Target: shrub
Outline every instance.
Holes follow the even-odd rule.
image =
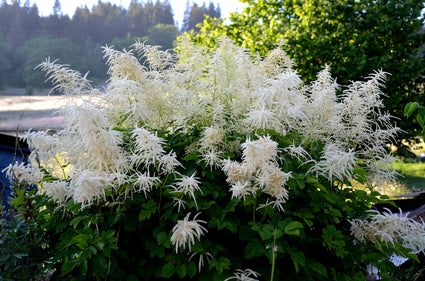
[[[291,61],[279,47],[263,59],[251,56],[223,37],[216,51],[208,53],[186,41],[181,41],[176,55],[137,42],[129,53],[104,48],[110,77],[104,90],[92,88],[87,78],[65,66],[46,60],[40,66],[69,103],[61,111],[67,120],[64,129],[56,133],[29,131],[25,137],[32,151],[30,158],[32,165],[10,165],[6,170],[20,187],[38,183],[36,196],[24,191],[15,193],[16,199],[25,196],[33,200],[31,220],[25,221],[41,241],[46,256],[36,258],[44,272],[59,280],[160,280],[165,278],[207,280],[367,280],[367,266],[372,265],[381,270],[381,277],[386,279],[395,266],[387,260],[393,253],[418,260],[414,252],[424,251],[425,243],[408,244],[409,238],[395,234],[391,243],[381,239],[382,233],[370,231],[368,237],[358,236],[361,226],[373,218],[366,210],[383,198],[371,188],[369,193],[348,187],[351,179],[370,184],[393,179],[392,157],[385,147],[399,130],[390,124],[390,115],[385,113],[380,97],[385,73],[377,72],[363,82],[354,82],[337,97],[339,87],[331,76],[329,66],[323,69],[312,84],[304,86]],[[15,206],[19,211],[22,201],[15,199]],[[149,62],[148,69],[141,65],[140,60]]]

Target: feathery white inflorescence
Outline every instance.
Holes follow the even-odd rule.
[[[282,171],[279,167],[285,157],[297,158],[303,164],[311,166],[310,173],[325,177],[330,181],[350,179],[357,166],[366,171],[369,183],[392,180],[396,174],[392,165],[393,157],[384,147],[396,137],[398,129],[391,125],[391,115],[383,112],[382,89],[386,74],[380,70],[361,82],[353,82],[337,95],[341,88],[331,76],[330,67],[326,66],[310,85],[304,85],[293,63],[279,47],[263,59],[255,58],[226,38],[221,38],[216,50],[208,53],[185,38],[179,42],[179,51],[175,53],[161,51],[157,48],[137,42],[127,51],[118,51],[108,47],[103,48],[110,77],[104,90],[93,89],[87,79],[68,67],[47,60],[40,65],[54,84],[55,89],[64,93],[68,105],[59,111],[66,117],[65,128],[55,134],[43,132],[29,132],[25,137],[32,151],[30,158],[33,170],[44,169],[62,181],[70,180],[76,182],[76,175],[87,169],[91,179],[106,177],[114,190],[129,183],[133,188],[126,188],[125,192],[143,192],[147,195],[159,181],[183,167],[174,152],[167,148],[167,140],[157,137],[157,131],[191,133],[196,129],[201,137],[185,147],[198,151],[199,161],[204,161],[211,169],[220,168],[225,172],[232,198],[242,198],[260,191],[271,197],[269,203],[280,209],[288,197],[286,183],[291,177],[291,171]],[[87,206],[103,197],[104,180],[94,184],[93,180],[89,180],[96,188],[82,189],[73,184],[68,187],[71,197]],[[282,137],[295,132],[294,144],[278,149],[274,137],[259,134],[269,130]],[[314,162],[305,145],[317,143],[324,148]],[[229,153],[242,156],[241,162],[225,159]],[[183,198],[176,198],[179,208],[185,205]],[[186,194],[197,203],[193,193],[185,189]],[[146,60],[147,66],[141,64],[140,59]],[[179,191],[184,189],[174,184]],[[258,140],[251,140],[254,135]]]
[[[2,171],[10,181],[15,182],[19,182],[31,185],[35,185],[37,184],[40,179],[41,181],[42,176],[41,172],[36,169],[33,169],[30,164],[24,163],[25,162],[18,163],[20,162],[15,162],[14,164],[10,164],[5,168]]]
[[[425,231],[424,224],[416,221],[400,211],[400,213],[392,213],[388,208],[386,211],[382,212],[371,210],[367,218],[362,220],[358,219],[351,220],[351,231],[354,237],[359,241],[363,243],[369,242],[394,246],[394,243],[401,242],[404,247],[411,249],[413,253],[425,252]]]
[[[201,191],[199,184],[200,184],[199,178],[195,177],[196,172],[195,174],[194,172],[191,176],[182,175],[176,182],[172,187],[173,188],[175,193],[180,193],[183,195],[188,195],[192,198],[196,205],[197,206],[195,191],[200,191],[198,192],[202,193],[202,189]]]
[[[193,218],[193,220],[190,220],[190,211],[184,218],[183,220],[178,220],[176,225],[173,227],[172,231],[173,233],[171,237],[171,243],[175,248],[177,253],[180,247],[186,248],[186,245],[191,251],[191,246],[195,244],[195,238],[199,240],[202,235],[208,230],[199,223],[206,223],[205,221],[197,219],[200,213],[197,213]]]
[[[284,211],[282,204],[285,203],[289,195],[286,186],[286,182],[291,176],[291,172],[283,172],[277,164],[279,159],[278,152],[278,144],[271,140],[270,136],[264,136],[255,141],[248,140],[241,145],[243,150],[241,163],[229,160],[223,160],[222,168],[227,176],[227,180],[231,185],[232,198],[236,198],[245,200],[246,196],[255,194],[260,191],[271,196],[272,200],[268,203],[271,204],[280,211]]]

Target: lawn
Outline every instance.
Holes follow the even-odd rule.
[[[421,162],[418,160],[402,160],[393,164],[396,169],[402,176],[400,178],[400,182],[406,185],[408,189],[425,189],[425,162]]]

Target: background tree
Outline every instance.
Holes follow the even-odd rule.
[[[157,25],[149,28],[149,33],[147,37],[143,37],[146,39],[146,43],[148,44],[160,46],[162,50],[168,50],[173,48],[173,43],[176,39],[178,35],[178,30],[176,26],[172,25],[159,24]]]
[[[60,16],[58,15],[62,15],[62,11],[61,4],[59,0],[55,0],[53,7],[53,15]]]
[[[24,84],[28,92],[30,93],[35,89],[40,89],[45,87],[45,76],[39,71],[34,71],[34,68],[49,56],[52,61],[59,58],[62,63],[71,65],[72,66],[76,66],[80,65],[79,48],[66,38],[59,39],[48,36],[38,36],[26,42],[17,52],[21,59],[20,70],[17,72],[21,75],[20,79]]]
[[[93,25],[90,30],[91,31],[90,36],[98,43],[104,45],[110,42],[115,37],[122,36],[122,32],[127,30],[127,22],[124,16],[126,12],[121,8],[114,4],[109,3],[104,3],[99,0],[97,5],[93,6],[92,11],[92,15]]]
[[[210,2],[207,9],[206,5],[204,1],[202,7],[194,2],[191,6],[188,0],[186,5],[186,9],[184,15],[183,23],[182,27],[182,31],[188,31],[193,30],[198,33],[201,29],[196,25],[203,22],[206,17],[215,18],[219,18],[221,15],[221,11],[219,6],[215,7],[213,2]]]
[[[38,9],[36,5],[29,7],[29,2],[25,2],[23,7],[20,6],[20,1],[14,0],[10,5],[5,1],[1,2],[0,17],[0,25],[2,28],[5,39],[12,44],[13,48],[17,48],[21,46],[32,36],[40,29],[41,25],[40,18],[38,14]]]
[[[158,0],[155,3],[154,9],[154,13],[153,26],[158,25],[156,24],[174,25],[174,21],[172,9],[170,2],[166,0],[162,2]]]
[[[10,77],[11,79],[10,74],[12,67],[11,61],[12,47],[10,43],[4,39],[4,37],[0,28],[0,90],[4,88],[7,84]]]
[[[380,69],[390,73],[386,86],[387,97],[384,101],[386,107],[392,115],[400,118],[399,125],[406,132],[400,135],[400,140],[404,138],[413,138],[417,133],[412,123],[403,121],[403,113],[404,105],[412,101],[424,102],[423,89],[425,73],[423,56],[418,56],[420,49],[425,43],[425,33],[420,31],[424,24],[424,17],[420,14],[424,8],[425,1],[409,0],[290,0],[256,1],[244,0],[249,6],[240,13],[233,13],[228,24],[220,20],[209,20],[203,23],[202,33],[197,35],[196,41],[213,46],[219,36],[224,34],[239,44],[255,53],[265,54],[281,40],[286,40],[286,52],[297,64],[299,71],[305,82],[312,81],[318,72],[326,64],[332,66],[332,72],[339,83],[344,85],[356,80],[363,80],[365,75]]]

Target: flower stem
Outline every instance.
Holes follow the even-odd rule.
[[[274,238],[272,250],[272,262],[271,277],[270,281],[273,281],[274,277],[275,266],[275,262],[276,256],[275,255],[276,239],[276,229],[275,229],[273,234]],[[277,252],[277,249],[276,250]]]

